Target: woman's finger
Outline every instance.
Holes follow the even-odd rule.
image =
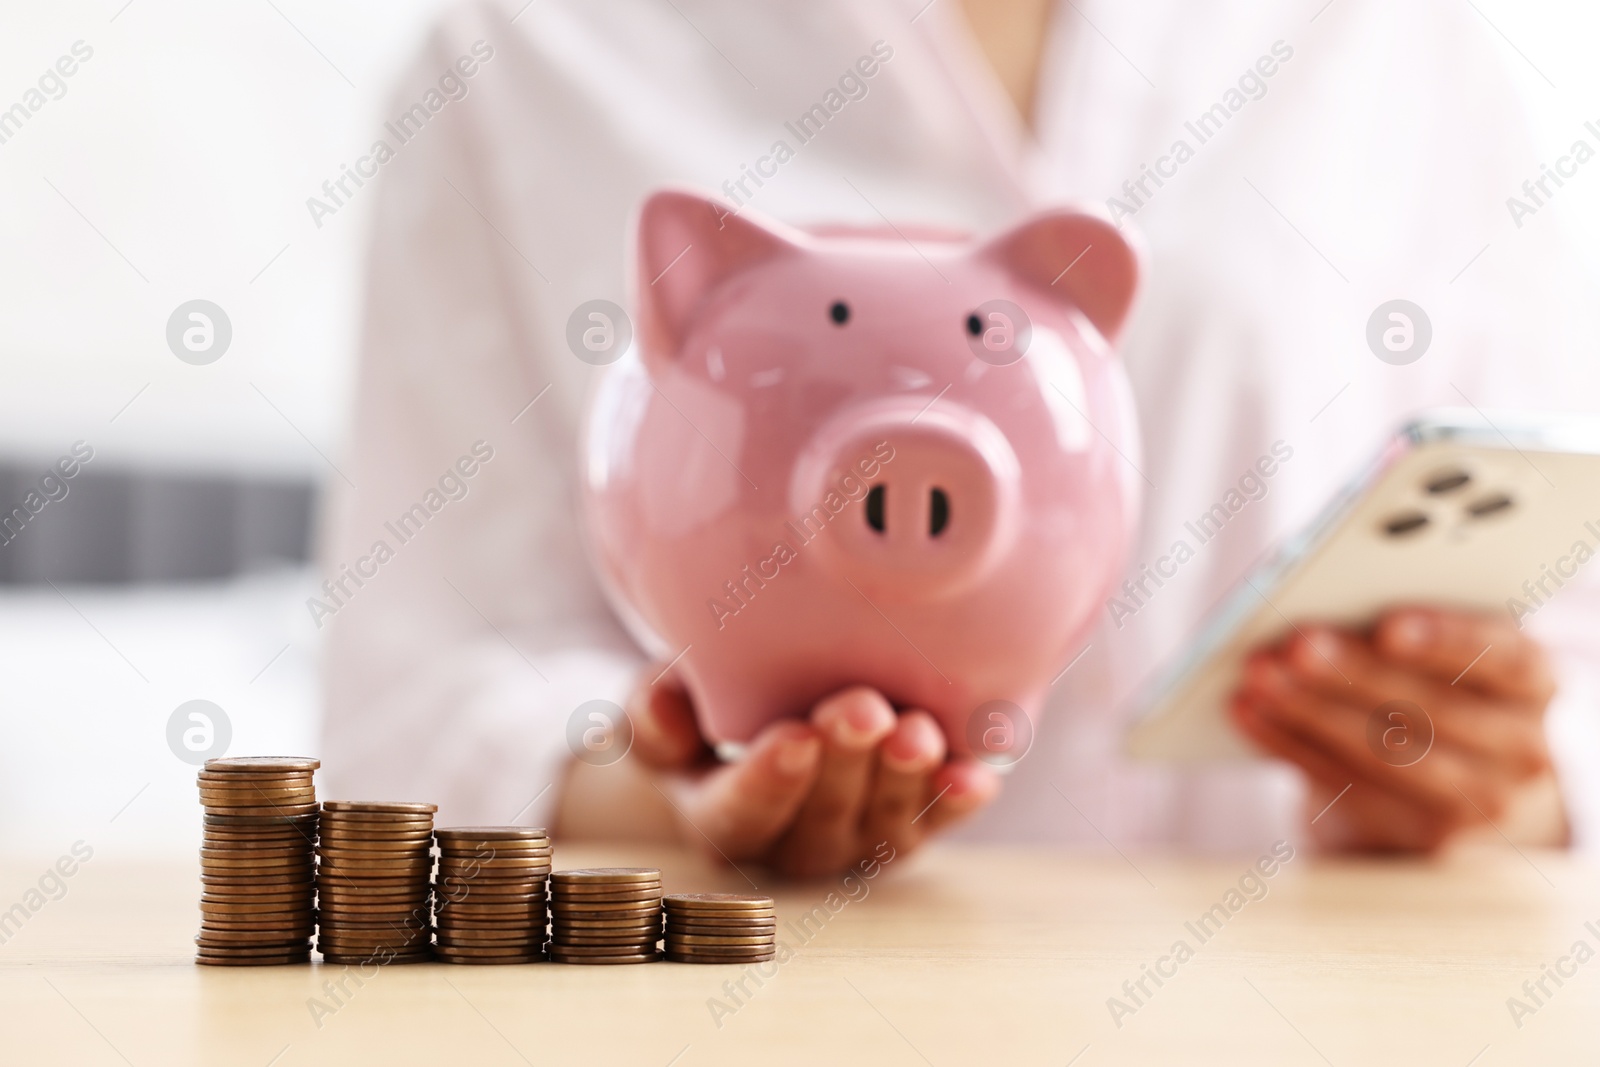
[[[676,682],[665,679],[654,685],[644,679],[659,676],[659,668],[646,671],[630,695],[626,712],[633,735],[631,755],[647,766],[657,770],[682,769],[702,760],[710,753],[698,729],[692,705],[686,693]]]
[[[868,852],[879,843],[887,841],[896,851],[908,850],[920,842],[925,832],[911,821],[932,798],[929,792],[932,773],[945,761],[946,744],[943,732],[931,715],[924,711],[914,710],[900,713],[894,732],[879,746],[877,773],[872,785],[860,834],[861,842]]]
[[[727,858],[736,860],[761,854],[786,831],[815,784],[824,746],[811,726],[798,722],[780,722],[760,734],[740,761],[716,767],[702,776],[680,780],[669,798],[689,827],[688,840],[700,839]]]
[[[877,747],[895,728],[897,717],[885,698],[873,689],[854,686],[824,700],[814,709],[811,720],[825,747],[814,788],[799,809],[793,825],[775,850],[774,861],[784,872],[801,877],[835,872],[857,859],[858,835],[874,771]]]

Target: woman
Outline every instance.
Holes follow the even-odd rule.
[[[1503,201],[1539,170],[1499,66],[1504,46],[1467,12],[1343,3],[1287,14],[1280,5],[922,0],[520,4],[461,7],[446,17],[396,96],[400,115],[452,70],[465,89],[382,163],[351,480],[332,525],[330,571],[389,548],[330,609],[326,774],[336,791],[435,798],[448,821],[547,820],[569,835],[669,837],[800,875],[839,869],[886,839],[902,849],[983,809],[966,833],[991,838],[1240,849],[1307,829],[1332,848],[1430,849],[1468,834],[1550,844],[1581,836],[1600,800],[1588,782],[1600,745],[1582,706],[1597,626],[1593,593],[1573,582],[1523,633],[1504,624],[1425,607],[1391,613],[1372,634],[1301,627],[1310,640],[1260,652],[1234,705],[1235,722],[1281,763],[1194,769],[1131,765],[1119,755],[1128,697],[1267,545],[1305,520],[1407,414],[1431,405],[1592,409],[1596,372],[1575,358],[1583,287],[1552,212],[1511,220]],[[1289,457],[1256,498],[1153,594],[1110,606],[1085,655],[1055,687],[1033,751],[1004,784],[974,763],[950,760],[930,718],[864,689],[844,692],[763,735],[740,764],[714,765],[668,672],[647,668],[604,601],[582,551],[575,496],[577,419],[598,373],[565,343],[569,316],[590,299],[626,302],[627,220],[645,193],[665,183],[694,186],[788,223],[909,221],[990,233],[1044,203],[1092,199],[1145,237],[1150,277],[1122,347],[1144,425],[1145,519],[1130,571],[1163,555],[1184,527],[1275,450]],[[1435,753],[1403,774],[1383,763],[1361,741],[1375,698],[1397,692],[1425,702],[1438,727]],[[570,761],[567,717],[589,699],[627,700],[637,737],[629,758],[603,769]],[[1433,324],[1431,349],[1404,366],[1378,359],[1362,340],[1373,309],[1399,295],[1422,306]],[[454,499],[394,537],[386,531],[470,451],[491,451]],[[1317,673],[1326,656],[1344,664],[1345,690]]]

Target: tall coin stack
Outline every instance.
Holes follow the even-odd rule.
[[[196,962],[213,965],[262,965],[307,962],[315,920],[313,854],[319,816],[312,773],[321,765],[315,758],[260,757],[208,760],[197,776],[204,813],[204,834],[201,852],[201,924]]]
[[[665,950],[668,961],[691,963],[751,963],[772,960],[776,954],[776,916],[774,902],[770,897],[734,894],[673,894],[665,897]]]
[[[443,828],[436,831],[440,854],[434,897],[436,904],[436,958],[446,962],[472,964],[509,964],[543,960],[547,925],[546,880],[551,871],[552,846],[543,828],[504,826]]]
[[[317,876],[320,916],[317,946],[326,962],[350,964],[374,960],[380,963],[425,961],[431,958],[431,889],[434,804],[331,801],[322,805]]]
[[[656,947],[661,935],[661,880],[658,868],[598,868],[557,871],[551,875],[551,928],[550,958],[556,962],[583,964],[618,964],[652,962],[661,958]]]

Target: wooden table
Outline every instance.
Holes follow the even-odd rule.
[[[1265,896],[1229,898],[1251,861],[1202,862],[1144,856],[1089,858],[1042,851],[945,847],[893,861],[872,880],[774,887],[792,957],[761,979],[742,968],[664,964],[591,968],[544,964],[513,967],[387,966],[359,985],[339,966],[209,969],[191,963],[199,887],[193,864],[137,865],[96,856],[0,946],[0,1063],[30,1065],[548,1064],[1030,1064],[1494,1065],[1600,1063],[1600,959],[1560,964],[1574,974],[1535,1003],[1522,988],[1581,942],[1600,950],[1600,868],[1557,854],[1478,851],[1435,863],[1290,861],[1264,882]],[[749,888],[742,876],[677,852],[558,847],[560,866],[639,862],[662,866],[669,891]],[[19,898],[53,856],[0,866],[0,908]],[[1219,903],[1223,913],[1199,932],[1190,925]],[[1515,995],[1533,1009],[1515,1021],[1506,1001]],[[1181,963],[1169,952],[1181,939],[1193,952]],[[1144,967],[1168,973],[1158,987]]]

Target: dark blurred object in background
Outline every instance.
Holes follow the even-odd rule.
[[[254,477],[86,469],[71,479],[69,495],[45,507],[18,530],[6,530],[9,540],[0,544],[0,584],[73,583],[142,583],[209,580],[309,559],[317,493],[312,482]],[[36,485],[40,464],[0,463],[0,499],[7,511]]]

